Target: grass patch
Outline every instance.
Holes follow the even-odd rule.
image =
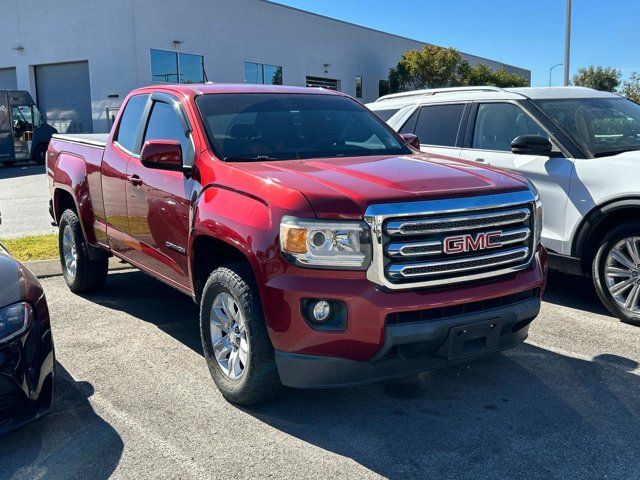
[[[51,235],[37,236],[31,236],[6,240],[0,239],[0,241],[16,259],[23,262],[27,261],[44,260],[58,258],[58,237],[55,233]]]

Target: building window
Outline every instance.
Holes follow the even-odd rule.
[[[363,96],[363,80],[362,76],[356,76],[355,87],[356,98],[360,100]]]
[[[282,67],[280,66],[250,62],[244,62],[244,82],[252,84],[262,84],[283,85],[283,75]]]
[[[390,84],[389,80],[380,80],[379,83],[379,97],[381,97],[390,94]]]
[[[152,81],[166,83],[202,83],[205,81],[204,68],[204,57],[199,55],[152,49],[150,50],[151,63]]]

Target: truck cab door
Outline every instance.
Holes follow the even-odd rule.
[[[187,256],[190,220],[191,193],[193,189],[193,180],[185,176],[183,172],[148,168],[142,164],[139,156],[132,156],[128,164],[126,188],[129,236],[133,246],[132,261],[140,267],[154,273],[175,286],[187,291],[191,289]],[[183,160],[191,164],[194,154],[194,149],[187,120],[177,100],[167,94],[154,93],[151,98],[147,107],[148,117],[142,138],[142,145],[149,140],[174,140],[180,142]]]
[[[97,219],[96,232],[99,242],[108,244],[115,253],[126,256],[130,255],[131,245],[127,238],[129,229],[126,195],[126,170],[131,157],[139,154],[140,147],[139,138],[142,134],[142,121],[149,95],[137,95],[129,98],[110,141],[107,145],[103,155],[101,167],[101,185],[104,208],[104,219],[96,212]]]
[[[15,160],[15,156],[13,134],[13,128],[8,96],[7,92],[0,92],[0,163],[7,161],[7,162]]]
[[[553,142],[548,131],[517,103],[503,102],[476,103],[471,111],[465,144],[461,152],[460,158],[517,172],[525,176],[538,188],[544,207],[543,242],[545,246],[557,252],[562,252],[567,206],[571,181],[574,169],[573,159],[566,158],[558,151],[556,155],[548,156],[513,154],[511,150],[511,143],[517,136],[530,135],[547,137]]]

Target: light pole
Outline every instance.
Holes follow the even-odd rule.
[[[564,87],[569,85],[570,59],[570,50],[571,28],[571,14],[572,0],[566,0],[566,19],[565,42],[565,51],[564,74]]]
[[[552,79],[552,71],[557,67],[564,65],[563,63],[559,63],[553,66],[549,69],[549,87],[551,87]]]

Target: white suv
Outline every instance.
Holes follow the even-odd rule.
[[[621,320],[640,325],[640,105],[616,95],[579,87],[502,89],[494,87],[470,87],[421,91],[386,96],[367,106],[402,134],[417,134],[423,151],[462,159],[516,171],[530,179],[539,190],[544,206],[543,242],[549,251],[552,268],[567,272],[593,276],[595,287],[604,305]]]

